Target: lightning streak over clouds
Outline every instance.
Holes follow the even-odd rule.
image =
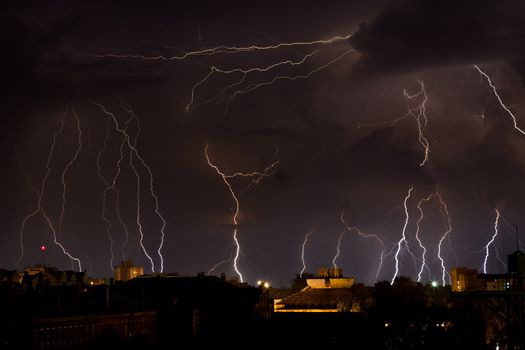
[[[223,45],[205,49],[193,51],[190,51],[178,56],[168,56],[160,55],[156,56],[138,55],[103,54],[95,55],[92,57],[105,58],[130,59],[170,61],[180,61],[192,56],[211,56],[221,54],[234,54],[258,51],[267,51],[290,47],[321,45],[331,44],[337,42],[345,41],[351,37],[351,35],[344,35],[342,36],[337,36],[327,39],[308,41],[285,42],[273,45],[261,46],[254,45],[246,46],[229,46]]]
[[[260,72],[258,73],[266,72],[284,65],[295,66],[303,64],[309,58],[319,52],[316,50],[304,56],[301,60],[297,61],[287,60],[278,62],[262,68],[258,67],[246,69],[236,68],[228,70],[222,69],[215,66],[210,67],[208,74],[194,85],[191,90],[191,97],[189,102],[184,109],[188,112],[194,105],[202,105],[210,102],[224,95],[229,88],[239,85],[244,82],[248,74],[255,72]],[[220,73],[226,75],[238,73],[241,74],[241,79],[234,83],[225,87],[214,97],[204,102],[195,103],[195,94],[198,87],[202,85],[216,73]]]

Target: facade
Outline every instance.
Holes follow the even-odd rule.
[[[478,274],[477,270],[462,267],[458,268],[451,269],[451,286],[453,292],[494,292],[517,291],[521,292],[525,291],[525,254],[519,251],[517,251],[512,254],[508,255],[508,272],[504,274]]]
[[[56,318],[44,319],[36,319],[32,321],[32,335],[31,340],[33,349],[66,349],[83,348],[94,343],[107,341],[105,337],[109,333],[121,341],[130,340],[141,337],[141,340],[147,339],[146,344],[152,344],[154,336],[155,322],[156,312],[139,312],[137,313],[128,313],[108,315],[100,315]]]
[[[478,278],[478,273],[476,269],[472,269],[464,267],[458,267],[451,270],[451,288],[453,292],[460,292],[480,290],[481,286],[481,282]]]
[[[121,262],[120,266],[114,266],[115,278],[116,281],[127,281],[140,276],[144,275],[144,268],[141,266],[135,266],[132,260],[128,259]]]

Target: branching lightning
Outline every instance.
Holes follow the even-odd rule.
[[[189,111],[194,106],[195,100],[195,94],[198,87],[202,85],[216,73],[227,75],[238,73],[241,74],[241,78],[236,82],[223,88],[216,96],[204,102],[197,103],[196,105],[202,105],[217,99],[226,94],[227,90],[244,82],[248,74],[255,72],[260,72],[258,73],[266,72],[279,67],[287,65],[292,66],[302,65],[308,59],[319,52],[317,50],[303,56],[301,60],[297,61],[287,60],[272,64],[266,67],[257,67],[246,69],[237,68],[226,70],[212,65],[208,74],[194,85],[191,90],[191,95],[189,103],[185,106],[185,111]],[[231,99],[232,97],[225,99]]]
[[[212,163],[208,154],[209,145],[206,143],[204,151],[207,162],[210,167],[214,169],[221,178],[228,189],[235,204],[233,218],[232,218],[234,227],[233,236],[233,240],[235,248],[234,262],[233,265],[235,271],[239,277],[241,283],[244,282],[243,276],[238,267],[238,261],[241,250],[240,244],[238,238],[238,217],[240,210],[240,203],[237,195],[230,181],[231,180],[237,177],[242,177],[255,178],[255,183],[257,183],[264,177],[270,176],[273,172],[274,168],[280,163],[276,161],[270,165],[262,172],[256,172],[244,173],[238,172],[229,175],[222,172],[217,166]]]
[[[363,233],[360,229],[354,226],[351,226],[345,221],[344,216],[344,212],[341,212],[340,217],[340,219],[343,224],[348,232],[354,232],[360,236],[366,239],[371,238],[375,239],[380,245],[381,249],[379,263],[376,273],[375,280],[377,280],[380,271],[382,267],[384,261],[385,251],[385,244],[383,240],[377,235],[373,234],[367,234]]]
[[[308,79],[314,74],[336,63],[355,50],[351,49],[346,50],[341,54],[334,57],[327,62],[305,73],[285,74],[278,74],[267,80],[245,84],[249,75],[253,73],[266,73],[286,66],[291,67],[302,66],[313,56],[321,51],[314,49],[308,49],[310,51],[297,60],[287,59],[275,62],[266,66],[256,66],[248,68],[222,68],[216,65],[210,65],[207,73],[192,86],[189,101],[185,106],[183,113],[188,112],[195,107],[209,103],[215,100],[228,103],[241,94],[245,94],[264,86],[272,85],[281,80],[293,81],[299,79]],[[328,39],[308,41],[300,41],[279,43],[272,45],[261,46],[257,45],[241,46],[228,46],[224,45],[185,52],[181,54],[172,56],[156,55],[158,56],[118,54],[106,54],[92,55],[92,57],[110,59],[129,59],[168,62],[168,66],[171,62],[181,61],[198,56],[212,56],[228,54],[235,54],[258,53],[268,51],[273,51],[291,48],[307,47],[327,45],[345,41],[352,36],[350,35],[335,36]],[[217,74],[238,76],[235,81],[219,90],[214,96],[203,101],[197,101],[196,94],[197,90]]]
[[[411,116],[416,121],[418,133],[418,141],[423,148],[424,152],[424,157],[418,166],[422,167],[429,161],[430,151],[430,144],[426,135],[426,128],[428,123],[427,110],[428,95],[427,95],[423,81],[418,81],[420,86],[420,90],[414,94],[409,94],[406,89],[403,91],[403,95],[407,100],[407,113],[400,117],[391,121],[376,123],[363,123],[357,124],[357,128],[366,127],[375,127],[388,125],[392,126],[401,121]],[[421,100],[416,106],[411,106],[410,101]]]
[[[229,95],[228,99],[230,100],[234,99],[237,95],[245,94],[255,90],[261,87],[266,86],[272,85],[276,82],[281,80],[285,80],[294,81],[298,79],[308,79],[314,74],[329,67],[343,58],[354,51],[353,48],[345,51],[340,55],[334,58],[328,62],[304,74],[294,75],[281,75],[274,77],[270,80],[258,83],[253,83],[244,88],[238,90]]]
[[[164,244],[165,235],[165,231],[167,224],[166,220],[160,212],[159,207],[159,200],[157,195],[154,189],[154,179],[153,174],[150,167],[144,160],[137,150],[136,146],[137,142],[137,138],[135,138],[134,150],[134,154],[139,160],[141,164],[147,171],[149,175],[149,191],[151,196],[154,200],[154,211],[157,216],[162,224],[160,231],[161,235],[161,238],[159,246],[157,250],[160,260],[160,272],[162,273],[164,270],[164,258],[161,252]],[[132,108],[128,105],[122,102],[122,107],[129,115],[135,119],[137,125],[138,131],[137,137],[141,133],[141,129],[138,117],[135,114]]]
[[[66,110],[61,119],[59,128],[53,135],[52,142],[46,163],[46,171],[42,179],[40,189],[37,191],[38,195],[37,205],[36,209],[25,217],[22,222],[20,230],[20,234],[21,254],[16,262],[17,269],[23,257],[24,252],[23,245],[23,233],[28,220],[40,213],[51,231],[53,238],[53,243],[59,247],[65,256],[66,255],[72,262],[76,262],[80,272],[82,269],[82,264],[79,258],[75,257],[65,249],[62,243],[60,243],[57,237],[57,232],[51,220],[47,214],[43,206],[43,200],[45,193],[45,189],[47,181],[51,172],[51,164],[56,144],[57,139],[64,129],[65,124],[64,122],[68,113]],[[79,129],[79,120],[74,111],[73,112],[74,117],[77,121],[77,126]],[[63,176],[67,169],[74,160],[73,159],[66,167],[64,171]],[[75,152],[75,159],[78,154]],[[81,144],[79,140],[80,148]]]
[[[141,131],[139,122],[131,107],[125,103],[121,103],[122,108],[129,114],[129,118],[126,122],[124,128],[122,128],[114,114],[109,111],[102,104],[92,101],[92,104],[100,108],[105,115],[112,121],[116,130],[124,137],[124,141],[128,148],[130,153],[130,165],[136,177],[137,209],[136,222],[140,236],[139,243],[145,255],[150,263],[152,272],[155,272],[155,264],[151,256],[144,245],[144,235],[141,214],[142,210],[141,203],[141,177],[139,172],[135,163],[136,159],[144,169],[148,172],[149,178],[149,192],[154,200],[154,209],[155,213],[159,218],[162,224],[160,232],[161,238],[159,246],[157,250],[160,260],[160,267],[158,271],[163,272],[163,265],[164,259],[161,251],[163,246],[165,234],[166,222],[159,210],[158,197],[155,192],[153,184],[154,180],[153,174],[150,168],[138,151],[137,146],[137,140]],[[131,137],[127,130],[129,123],[133,118],[136,122],[138,131],[132,143]],[[110,187],[114,188],[120,169],[114,177]],[[117,163],[119,170],[122,157],[122,143],[121,145],[121,157]]]
[[[114,242],[113,237],[111,234],[112,223],[106,215],[107,205],[107,197],[110,192],[115,193],[115,207],[118,220],[125,232],[125,239],[121,249],[122,253],[122,259],[125,259],[124,247],[129,239],[129,232],[127,226],[121,216],[119,204],[120,193],[116,185],[121,172],[121,166],[124,156],[123,148],[126,140],[124,136],[119,148],[120,152],[119,158],[116,162],[116,170],[113,177],[110,181],[104,176],[100,162],[103,155],[106,149],[110,134],[111,119],[107,119],[107,125],[106,134],[102,147],[97,156],[96,165],[97,163],[97,174],[105,186],[103,193],[102,204],[102,211],[101,215],[106,225],[106,233],[108,236],[110,244],[110,268],[113,269],[114,255]],[[132,116],[125,122],[125,130],[127,130],[130,120],[131,122]]]
[[[198,50],[186,52],[181,55],[169,56],[159,55],[155,56],[139,55],[107,54],[92,55],[92,57],[101,58],[132,59],[160,61],[181,61],[193,56],[212,56],[220,54],[234,54],[258,51],[267,51],[290,47],[304,46],[323,45],[344,41],[350,38],[353,35],[336,36],[326,39],[310,41],[280,42],[274,45],[260,46],[256,45],[244,46],[228,46],[224,45]]]
[[[498,235],[498,228],[500,216],[500,213],[498,209],[494,209],[496,216],[494,224],[494,233],[491,239],[487,244],[485,247],[485,257],[483,265],[483,271],[486,275],[487,271],[487,263],[490,253],[489,248],[490,250],[490,246],[494,243],[494,241]]]

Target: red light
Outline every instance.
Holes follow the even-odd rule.
[[[40,247],[41,251],[45,251],[46,250],[46,246],[44,245],[43,245]]]

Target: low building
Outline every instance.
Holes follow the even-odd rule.
[[[19,281],[18,274],[16,270],[10,270],[0,269],[0,285],[12,286],[15,284],[19,283]]]
[[[342,269],[333,269],[321,268],[318,273],[318,278],[307,278],[307,285],[304,289],[285,298],[274,300],[274,312],[357,312],[361,311],[360,301],[354,295],[351,288],[354,283],[355,279],[343,277]]]
[[[30,285],[33,289],[40,285],[55,286],[79,286],[87,284],[88,278],[86,271],[81,272],[71,271],[61,271],[56,268],[42,265],[28,266],[22,271],[18,272],[18,283],[23,284]]]

